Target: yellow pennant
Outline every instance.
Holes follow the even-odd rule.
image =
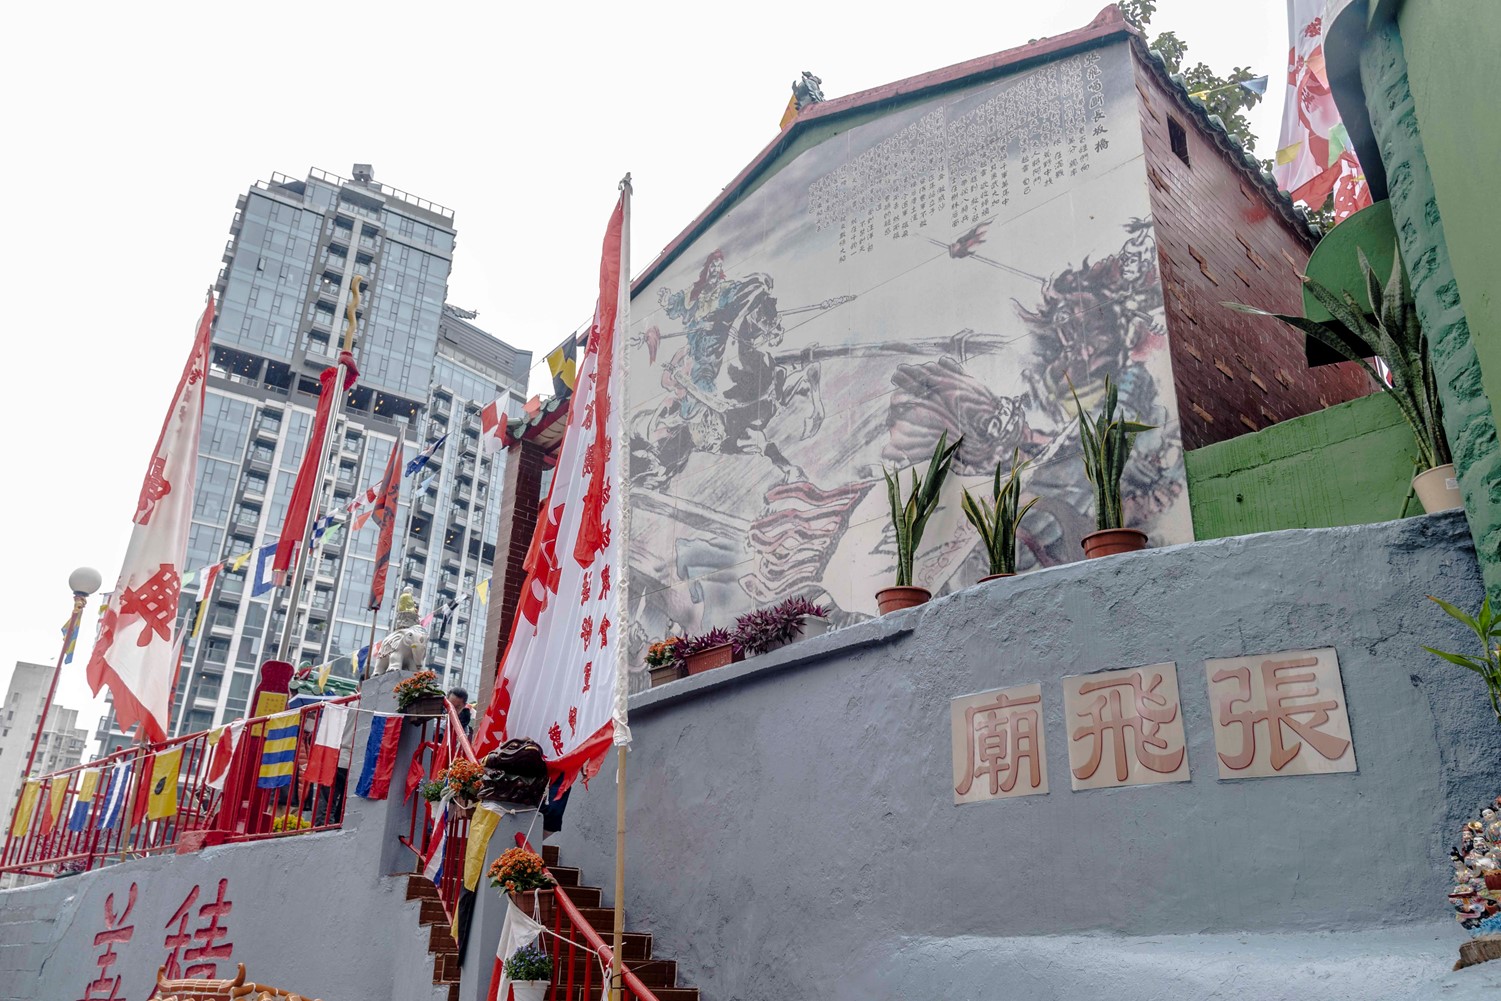
[[[172,750],[159,753],[154,758],[150,779],[150,785],[146,815],[148,819],[159,820],[174,816],[178,811],[178,778],[184,749],[180,746]]]
[[[40,782],[36,780],[28,780],[25,784],[20,801],[15,813],[11,830],[12,836],[20,837],[26,833],[31,821],[37,803],[40,796]]]

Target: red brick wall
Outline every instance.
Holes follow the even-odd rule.
[[[541,488],[543,474],[550,464],[549,453],[533,442],[524,440],[507,455],[506,484],[499,524],[486,630],[485,655],[490,668],[482,673],[478,704],[486,707],[509,638],[525,577],[524,562],[535,531],[542,499]]]
[[[1307,368],[1302,334],[1276,320],[1233,312],[1220,304],[1228,300],[1288,313],[1302,313],[1300,278],[1311,248],[1241,168],[1233,164],[1136,52],[1136,75],[1146,163],[1164,293],[1167,324],[1184,448],[1194,449],[1373,392],[1376,387],[1355,363]],[[1181,124],[1186,134],[1189,162],[1186,166],[1170,147],[1169,117]]]

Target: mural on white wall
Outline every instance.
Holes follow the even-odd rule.
[[[916,582],[940,592],[972,584],[987,571],[979,539],[960,513],[960,487],[986,490],[997,462],[1009,464],[1014,448],[1031,460],[1025,494],[1042,498],[1022,527],[1019,570],[1080,559],[1080,538],[1094,527],[1091,495],[1082,471],[1070,380],[1087,406],[1098,405],[1107,373],[1120,382],[1124,413],[1161,427],[1141,437],[1126,475],[1127,517],[1158,545],[1192,538],[1129,51],[1120,44],[1085,52],[907,108],[836,134],[798,155],[722,216],[634,300],[629,354],[634,642],[725,624],[752,608],[798,594],[831,605],[843,622],[875,614],[874,592],[893,578],[894,550],[881,469],[924,463],[941,431],[964,435],[943,506],[929,525],[916,566]]]

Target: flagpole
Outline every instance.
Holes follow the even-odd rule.
[[[346,376],[345,353],[353,353],[360,284],[365,280],[350,267],[346,268],[345,279],[347,284],[346,325],[342,349],[338,360],[335,380],[330,389],[333,395],[323,437],[317,445],[319,450],[313,486],[313,494],[301,545],[296,554],[296,564],[286,607],[286,618],[277,656],[295,667],[292,641],[296,630],[301,593],[306,575],[306,568],[312,557],[311,548],[323,497],[324,483],[330,449],[346,393],[344,384]]]
[[[623,440],[617,443],[616,463],[618,486],[616,495],[620,522],[619,551],[624,557],[616,586],[622,625],[617,642],[616,710],[620,715],[616,722],[617,770],[616,825],[616,855],[613,922],[611,1001],[621,1001],[623,985],[623,943],[625,878],[624,859],[626,844],[626,783],[628,736],[620,733],[623,706],[628,695],[630,612],[628,597],[629,567],[629,507],[627,489],[629,474],[629,419],[626,393],[628,378],[627,360],[629,337],[619,335],[628,328],[630,296],[630,204],[632,192],[631,177],[628,172],[619,184],[622,195],[622,222],[619,299],[614,336],[614,367],[619,373],[618,411]]]

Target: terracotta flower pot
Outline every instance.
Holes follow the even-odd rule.
[[[548,914],[552,901],[553,892],[551,888],[509,893],[510,899],[525,915],[531,916],[535,913]]]
[[[1143,550],[1147,547],[1147,537],[1145,533],[1135,529],[1125,528],[1099,530],[1085,535],[1081,543],[1086,558],[1089,559]]]
[[[689,655],[687,659],[687,674],[692,675],[727,666],[737,660],[732,644],[721,644]]]
[[[932,594],[929,589],[915,586],[891,586],[876,592],[879,614],[883,615],[891,612],[918,606],[926,603],[931,600]]]
[[[990,574],[980,578],[979,583],[982,583],[995,580],[1017,576],[1014,572],[1005,573]]]
[[[445,696],[440,695],[422,697],[414,700],[401,710],[409,725],[419,726],[427,722],[434,717],[441,717],[445,715]]]
[[[1413,478],[1412,486],[1426,513],[1432,513],[1450,510],[1462,507],[1463,502],[1458,485],[1455,466],[1451,463],[1423,471]]]
[[[677,664],[670,664],[657,667],[653,667],[649,669],[651,687],[655,687],[678,679],[683,676]]]

